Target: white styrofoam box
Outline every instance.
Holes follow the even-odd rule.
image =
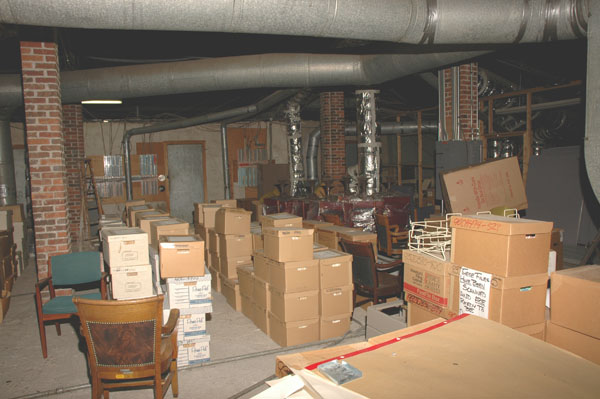
[[[132,299],[149,297],[155,295],[154,287],[152,283],[151,266],[148,264],[145,265],[127,266],[111,268],[111,277],[112,295],[114,299]]]
[[[166,278],[168,304],[169,308],[178,308],[201,307],[211,302],[211,276],[208,268],[205,268],[205,275],[198,277],[186,277]]]
[[[105,228],[101,230],[101,235],[103,243],[103,251],[105,259],[108,265],[112,267],[119,266],[131,266],[149,264],[148,241],[148,234],[138,228]]]
[[[149,245],[149,258],[150,264],[152,268],[152,278],[154,286],[157,292],[162,292],[160,287],[161,283],[160,274],[160,261],[159,254],[158,250],[153,247]]]
[[[178,355],[177,359],[178,367],[181,367],[206,362],[210,360],[210,335],[201,335],[203,336],[198,336],[188,339],[183,340],[178,346]]]

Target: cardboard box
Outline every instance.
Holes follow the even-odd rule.
[[[168,304],[168,308],[184,308],[205,307],[212,302],[211,291],[211,274],[207,269],[204,276],[200,277],[187,277],[167,278],[166,281]]]
[[[283,321],[270,312],[268,313],[270,334],[269,335],[276,343],[283,347],[293,346],[318,341],[319,339],[319,318],[314,318],[300,321],[288,322]]]
[[[564,270],[553,273],[551,277],[550,306],[551,322],[557,325],[600,339],[600,265],[589,265]]]
[[[151,266],[152,272],[152,279],[154,288],[157,293],[162,293],[161,287],[160,264],[160,257],[158,251],[154,248],[148,245],[149,253],[149,262]]]
[[[349,331],[352,314],[351,312],[344,314],[329,316],[324,316],[320,317],[319,339],[322,340],[343,336],[347,332]]]
[[[180,315],[178,325],[178,341],[180,342],[188,338],[199,336],[206,335],[206,312],[201,308],[179,308]],[[167,322],[171,310],[167,305],[168,301],[165,301],[163,305],[163,324]]]
[[[155,221],[171,219],[169,215],[165,213],[161,214],[154,214],[151,212],[146,212],[144,213],[138,213],[136,216],[136,221],[139,220],[139,228],[143,231],[147,233],[150,238],[151,236],[151,222]]]
[[[330,226],[319,227],[318,234],[317,242],[322,245],[326,246],[331,249],[340,250],[342,249],[339,245],[340,234],[354,231],[354,229],[348,227],[332,225]]]
[[[328,250],[316,252],[314,254],[314,258],[319,260],[320,289],[331,288],[350,285],[353,283],[352,274],[352,255],[335,250],[328,249]]]
[[[134,206],[146,205],[145,204],[145,200],[133,200],[129,201],[126,201],[125,204],[124,215],[123,221],[126,222],[129,220],[129,209]]]
[[[302,218],[298,216],[292,214],[286,213],[277,213],[263,216],[261,221],[262,227],[282,227],[299,228],[303,228]]]
[[[551,321],[547,321],[545,336],[545,341],[549,343],[579,356],[592,362],[600,365],[600,339],[586,335],[582,333],[564,327],[556,324]]]
[[[431,319],[424,320],[424,316],[430,317],[428,315],[419,311],[425,311],[432,314],[434,318],[438,318],[449,319],[458,316],[458,312],[452,310],[427,301],[411,293],[405,293],[405,300],[409,303],[408,310],[408,327]],[[415,310],[412,319],[411,318],[411,305],[416,305],[420,308]],[[413,323],[411,324],[411,319]]]
[[[255,303],[253,310],[253,320],[256,326],[262,331],[266,334],[270,336],[269,314],[268,310],[259,306]]]
[[[240,299],[241,305],[241,311],[245,316],[251,320],[253,320],[254,316],[253,314],[254,310],[254,304],[252,299],[251,298],[240,293],[241,301]]]
[[[257,222],[252,222],[251,225],[252,243],[253,251],[255,251],[259,249],[263,249],[264,247],[263,243],[262,228]]]
[[[202,215],[203,213],[202,219],[203,223],[199,224],[206,228],[214,228],[216,220],[216,213],[223,205],[213,204],[206,205],[206,204],[202,206]]]
[[[219,200],[212,200],[211,203],[222,205],[224,207],[233,208],[237,208],[237,200],[235,199],[221,199]]]
[[[160,236],[166,235],[173,236],[185,236],[189,235],[189,230],[190,224],[182,220],[174,218],[164,220],[158,220],[150,222],[151,236],[151,245],[156,248],[158,248]]]
[[[339,233],[339,240],[344,239],[348,241],[359,242],[370,242],[372,245],[376,257],[378,253],[377,250],[377,234],[365,231],[358,229],[353,229],[352,231],[348,231]]]
[[[269,259],[266,260],[270,275],[269,282],[271,286],[280,291],[289,293],[296,292],[300,292],[319,289],[319,260],[279,262]]]
[[[245,266],[238,268],[237,273],[238,278],[240,287],[240,291],[241,295],[250,298],[254,298],[254,266]]]
[[[113,299],[133,299],[149,297],[155,295],[152,278],[152,269],[148,263],[143,265],[127,266],[111,266],[111,277],[112,295]]]
[[[325,246],[317,243],[315,243],[317,242],[313,243],[313,253],[327,250],[329,248]]]
[[[23,204],[15,204],[11,205],[6,205],[0,206],[0,211],[12,211],[12,222],[14,223],[19,222],[23,223],[26,219],[25,217]]]
[[[215,221],[215,230],[217,233],[224,234],[244,235],[250,233],[251,213],[245,210],[236,208],[224,208],[217,210]]]
[[[220,245],[219,236],[214,229],[215,228],[211,228],[209,229],[208,230],[208,250],[218,255],[220,255]]]
[[[244,257],[228,258],[224,257],[220,258],[220,270],[222,275],[230,279],[237,279],[237,269],[241,267],[248,266],[252,266],[252,258],[249,256],[242,256]]]
[[[148,235],[139,228],[122,228],[110,229],[106,228],[102,230],[101,236],[103,243],[103,256],[109,266],[113,267],[143,265],[149,263],[148,248]]]
[[[209,230],[211,229],[201,226],[196,226],[195,224],[194,228],[194,232],[202,237],[202,238],[206,243],[209,239]]]
[[[221,266],[220,257],[219,255],[213,252],[210,252],[209,255],[211,260],[210,263],[211,267],[212,267],[220,271],[221,270]]]
[[[481,211],[487,211],[499,207],[522,209],[526,209],[528,204],[522,177],[517,157],[513,157],[484,163],[457,170],[439,173],[445,205],[448,212],[456,212],[466,214],[474,214]]]
[[[313,260],[313,253],[312,249],[313,243],[312,235],[314,231],[310,229],[284,228],[263,228],[264,242],[264,253],[266,257],[280,262],[309,260]]]
[[[211,280],[211,289],[217,292],[221,292],[221,278],[219,270],[211,267],[209,270],[212,277]]]
[[[548,265],[548,255],[550,244],[550,233],[552,229],[552,222],[547,222],[525,219],[509,218],[492,215],[479,215],[477,216],[455,216],[451,218],[452,236],[452,252],[451,261],[456,264],[500,276],[518,276],[542,273],[547,273]]]
[[[374,305],[367,308],[367,315],[366,319],[367,325],[367,339],[368,339],[374,336],[383,334],[402,329],[407,327],[407,307],[401,299],[396,301]]]
[[[267,259],[264,255],[263,250],[259,250],[254,252],[253,256],[253,260],[255,277],[259,278],[268,283],[270,280],[270,274],[269,267],[267,263]]]
[[[178,367],[182,367],[197,364],[208,362],[210,359],[210,336],[208,335],[194,337],[193,339],[188,339],[179,344],[178,345],[178,352],[177,363]]]
[[[269,283],[261,279],[254,275],[254,291],[253,289],[254,294],[253,298],[256,305],[266,310],[270,310],[270,294]]]
[[[154,217],[161,216],[169,216],[169,214],[165,211],[158,209],[152,209],[150,210],[146,210],[135,212],[135,216],[134,217],[132,213],[132,218],[134,218],[133,222],[132,227],[140,227],[141,222],[142,218]]]
[[[149,205],[140,205],[136,206],[131,206],[129,209],[127,223],[129,227],[135,227],[136,219],[136,214],[139,213],[145,213],[149,212],[154,211],[154,208]]]
[[[200,203],[196,202],[193,204],[194,208],[193,213],[193,217],[194,225],[197,226],[203,226],[204,224],[204,218],[203,207],[207,205],[212,205],[209,203]]]
[[[230,258],[234,258],[250,256],[252,255],[252,238],[251,234],[239,235],[221,234],[217,233],[219,242],[219,252],[220,257]]]
[[[347,286],[323,289],[319,291],[319,315],[322,317],[329,317],[344,314],[353,313],[353,285],[349,285]]]
[[[323,221],[315,220],[303,220],[302,222],[302,226],[303,228],[312,229],[314,230],[314,236],[313,234],[314,242],[317,243],[318,241],[318,230],[322,227],[331,226],[334,224],[332,223]]]
[[[562,270],[564,267],[564,250],[563,246],[564,238],[564,230],[559,228],[553,228],[551,234],[551,246],[550,248],[556,252],[556,270]]]
[[[226,298],[229,305],[234,309],[239,312],[241,311],[241,297],[239,287],[239,280],[235,279],[224,278],[222,280],[222,293]]]
[[[276,317],[285,322],[305,320],[319,317],[319,290],[314,290],[302,292],[290,293],[281,292],[270,285],[270,310]]]
[[[161,278],[199,276],[203,276],[205,272],[204,249],[204,242],[197,236],[162,236],[160,239],[159,249]]]
[[[534,338],[539,339],[543,341],[545,340],[545,332],[546,322],[541,323],[515,328],[515,330],[521,332],[530,336]]]
[[[407,322],[407,326],[409,327],[423,323],[437,318],[441,316],[429,312],[427,308],[412,302],[408,302]]]

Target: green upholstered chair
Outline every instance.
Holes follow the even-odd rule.
[[[107,299],[106,283],[108,274],[101,272],[101,261],[100,252],[91,251],[51,256],[48,261],[48,277],[37,282],[35,286],[35,296],[43,357],[47,359],[47,345],[45,331],[45,322],[54,321],[57,330],[57,334],[61,336],[60,321],[65,321],[77,314],[77,310],[72,300],[74,296],[56,296],[55,288],[70,288],[74,290],[85,290],[81,297],[92,299]],[[41,291],[47,287],[51,298],[48,302],[42,303]]]

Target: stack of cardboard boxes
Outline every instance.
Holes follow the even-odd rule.
[[[14,243],[13,236],[13,221],[12,223],[13,214],[12,210],[0,211],[0,323],[3,321],[9,307],[12,287],[17,276],[17,266],[15,256],[17,247]]]

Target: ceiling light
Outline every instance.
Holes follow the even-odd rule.
[[[80,102],[83,104],[122,104],[122,100],[84,100]]]

